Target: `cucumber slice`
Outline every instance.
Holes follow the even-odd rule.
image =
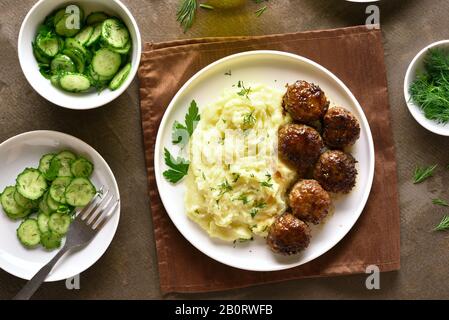
[[[58,171],[57,176],[60,177],[70,177],[72,176],[70,168],[71,168],[71,163],[77,158],[75,154],[69,151],[63,151],[59,153],[52,159],[51,165],[53,165],[58,168]]]
[[[63,8],[58,10],[57,10],[54,15],[53,22],[53,26],[54,28],[57,22],[58,22],[64,17],[65,13],[65,8]]]
[[[51,58],[57,55],[61,48],[60,47],[60,43],[57,36],[50,33],[46,33],[48,34],[39,34],[36,39],[36,45],[38,49],[42,52],[44,56]]]
[[[93,33],[94,29],[92,26],[87,26],[81,30],[75,37],[75,38],[81,45],[85,45],[89,40]]]
[[[25,217],[30,213],[30,210],[22,207],[18,205],[16,201],[14,199],[15,187],[11,186],[5,188],[0,197],[0,201],[3,209],[8,217],[15,220],[24,218]]]
[[[17,177],[16,182],[16,190],[23,196],[31,200],[36,200],[40,198],[45,192],[47,188],[47,184],[46,180],[39,170],[31,168],[27,168]]]
[[[101,37],[102,29],[102,24],[100,23],[95,26],[92,34],[90,38],[86,44],[84,45],[87,47],[89,47],[98,42],[98,41]]]
[[[47,196],[46,199],[48,208],[49,208],[51,212],[56,212],[61,204],[55,201],[51,196]]]
[[[37,218],[38,227],[40,232],[43,233],[48,232],[49,230],[48,224],[49,220],[49,215],[43,214],[45,213],[40,213]]]
[[[54,213],[50,216],[48,224],[50,230],[60,235],[65,235],[67,232],[69,228],[71,221],[71,220],[70,216],[65,214],[59,213]]]
[[[39,205],[39,212],[48,215],[50,215],[53,211],[49,208],[48,203],[48,199],[47,199],[49,196],[48,191],[43,197],[40,202]]]
[[[132,46],[132,44],[130,40],[123,48],[116,48],[110,47],[110,49],[119,54],[124,55],[128,54]]]
[[[53,74],[50,78],[50,81],[52,85],[58,88],[60,88],[59,81],[60,75],[58,74],[54,75]],[[48,179],[46,176],[47,180],[49,180],[51,179]]]
[[[82,54],[84,59],[86,60],[87,51],[81,43],[75,38],[66,38],[65,43],[65,48],[68,49],[75,49],[79,50]]]
[[[92,199],[96,195],[96,190],[92,183],[88,179],[84,178],[76,178],[71,181],[70,185],[66,188],[65,195],[66,200],[69,205],[76,207],[83,207],[87,205]]]
[[[58,35],[68,37],[72,37],[76,35],[80,30],[81,29],[73,28],[69,28],[68,25],[71,27],[71,22],[73,22],[69,19],[72,19],[71,14],[67,13],[64,13],[63,17],[55,24],[55,30]]]
[[[94,166],[91,162],[84,158],[80,157],[72,163],[71,167],[71,171],[74,177],[76,177],[89,178],[91,175],[93,171]]]
[[[50,65],[51,61],[51,59],[47,57],[42,53],[40,51],[38,47],[33,43],[32,45],[33,47],[33,53],[37,61],[43,64],[45,64]]]
[[[63,72],[76,72],[76,67],[73,61],[68,56],[63,54],[59,54],[52,60],[51,65],[51,71],[53,74],[57,74]]]
[[[61,245],[62,239],[60,235],[54,232],[48,231],[41,234],[41,239],[40,241],[43,247],[48,250],[53,250],[59,248]]]
[[[32,209],[36,208],[36,201],[32,201],[24,197],[16,190],[15,189],[14,195],[14,199],[15,201],[20,207],[31,210]]]
[[[119,54],[107,48],[104,48],[97,51],[94,55],[92,62],[92,67],[94,72],[100,76],[105,77],[112,77],[116,74],[120,67],[121,63],[121,58]]]
[[[109,86],[110,90],[117,90],[125,81],[131,70],[131,63],[129,63],[123,67],[114,77],[110,83]]]
[[[39,230],[37,221],[34,219],[28,219],[24,221],[23,221],[17,230],[17,235],[19,240],[24,246],[29,247],[34,247],[40,243],[40,232]]]
[[[92,86],[88,77],[82,74],[72,73],[68,74],[65,74],[61,76],[59,82],[60,86],[63,90],[76,93],[86,91]]]
[[[102,37],[106,43],[110,46],[114,48],[123,48],[128,42],[130,38],[129,32],[127,28],[123,23],[123,22],[115,18],[111,18],[104,21],[102,27]]]
[[[76,68],[79,73],[83,73],[85,69],[86,60],[84,55],[82,52],[75,48],[68,48],[70,49],[65,49],[63,50],[63,54],[68,56],[75,64]]]
[[[53,181],[50,187],[49,192],[49,196],[53,198],[53,200],[62,204],[66,204],[65,194],[67,186],[69,185],[72,179],[69,177],[59,177]]]
[[[89,25],[93,25],[97,23],[100,23],[109,18],[109,17],[106,13],[102,12],[93,12],[87,16],[86,20],[86,24]]]
[[[38,170],[45,176],[49,170],[50,168],[51,161],[54,157],[56,155],[52,153],[50,154],[46,154],[40,158]]]

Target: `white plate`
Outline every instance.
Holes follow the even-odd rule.
[[[95,169],[91,180],[97,188],[102,186],[109,187],[111,193],[119,199],[119,190],[114,175],[105,160],[91,147],[82,141],[69,135],[52,131],[34,131],[18,135],[0,144],[0,191],[7,186],[15,184],[16,177],[25,167],[37,167],[41,156],[45,154],[62,150],[71,150],[93,162]],[[16,230],[20,223],[9,220],[0,208],[0,268],[9,273],[23,279],[29,280],[47,263],[56,255],[57,251],[48,252],[41,248],[29,250],[23,247],[19,242],[16,236]],[[47,282],[63,280],[79,274],[94,264],[104,253],[114,237],[119,222],[120,212],[120,207],[111,219],[88,246],[78,251],[66,255],[58,264],[46,280]]]
[[[252,51],[229,56],[208,66],[196,74],[183,86],[170,103],[160,125],[155,148],[155,171],[157,184],[162,201],[171,219],[178,229],[191,244],[210,257],[222,263],[241,269],[257,271],[270,271],[286,269],[301,265],[314,259],[328,251],[340,241],[354,225],[361,213],[369,196],[374,174],[374,148],[370,128],[361,107],[351,92],[338,78],[325,68],[310,60],[290,53],[271,51]],[[349,195],[340,197],[338,201],[334,201],[335,211],[327,220],[325,224],[313,229],[311,244],[302,254],[286,257],[271,252],[264,240],[260,238],[245,244],[239,244],[235,247],[229,243],[209,237],[206,232],[189,219],[185,213],[184,199],[185,187],[183,183],[173,185],[167,182],[162,174],[166,169],[163,157],[164,146],[177,155],[177,148],[172,146],[171,139],[172,124],[176,120],[183,120],[190,101],[195,99],[200,107],[216,100],[222,91],[241,80],[247,83],[263,83],[285,91],[285,83],[292,83],[298,79],[302,79],[319,84],[333,104],[344,106],[352,111],[361,123],[361,136],[353,148],[352,153],[359,162],[358,167],[359,174],[356,187]],[[223,75],[232,69],[232,77]]]

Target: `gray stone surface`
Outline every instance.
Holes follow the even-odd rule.
[[[220,299],[269,298],[282,299],[323,298],[342,299],[363,298],[449,298],[449,287],[446,281],[449,256],[449,234],[430,232],[446,211],[432,206],[429,200],[436,196],[449,198],[448,184],[449,172],[445,167],[449,162],[449,139],[431,134],[417,124],[408,112],[403,97],[403,78],[409,62],[420,49],[431,42],[447,38],[449,23],[447,16],[449,2],[445,0],[382,0],[380,4],[383,30],[394,136],[398,161],[401,208],[402,269],[398,272],[382,274],[380,291],[367,291],[364,285],[365,277],[360,275],[320,279],[309,279],[210,294],[170,295],[165,298],[211,298]],[[81,291],[67,291],[63,282],[45,284],[35,296],[40,299],[105,299],[162,298],[158,283],[157,263],[148,201],[140,123],[137,79],[121,97],[107,106],[93,111],[79,112],[64,110],[51,104],[34,92],[22,74],[17,57],[17,37],[22,20],[35,1],[0,0],[0,141],[23,132],[39,129],[48,129],[66,132],[82,139],[91,145],[105,157],[117,177],[122,196],[122,218],[117,234],[108,251],[96,264],[81,275]],[[124,0],[140,25],[143,41],[162,41],[192,37],[238,35],[258,35],[350,26],[364,23],[366,5],[337,0],[272,0],[267,4],[269,8],[260,18],[253,17],[257,6],[252,3],[238,12],[221,14],[217,12],[201,12],[192,30],[184,34],[175,21],[175,12],[179,0]],[[415,165],[440,164],[436,178],[417,186],[411,183],[411,175]],[[0,299],[10,299],[25,282],[0,270]]]

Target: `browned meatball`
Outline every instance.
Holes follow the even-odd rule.
[[[355,166],[356,162],[352,155],[338,150],[334,150],[330,151],[327,151],[321,155],[314,169],[314,177],[321,185],[324,189],[330,192],[341,193],[349,193],[355,185],[357,173]]]
[[[335,148],[344,148],[353,145],[360,136],[360,125],[356,117],[349,111],[341,107],[334,107],[330,108],[324,117],[324,123],[323,138],[325,143],[329,146]]]
[[[268,234],[267,241],[268,246],[275,252],[285,255],[289,255],[298,253],[308,247],[310,242],[311,234],[310,230],[307,224],[300,220],[290,213],[284,213],[283,215],[279,216],[271,226]]]
[[[279,150],[280,158],[300,170],[300,175],[304,175],[316,162],[324,147],[324,144],[320,135],[316,130],[306,125],[294,124],[288,124],[281,127],[278,134]]]
[[[316,180],[301,180],[294,185],[289,195],[290,206],[294,215],[301,220],[317,224],[321,222],[323,218],[327,216],[330,208],[331,202],[328,192],[324,190]]]
[[[295,120],[305,123],[310,123],[321,119],[325,114],[329,106],[329,102],[320,87],[302,80],[300,80],[287,87],[287,91],[283,99],[283,107],[291,116]]]

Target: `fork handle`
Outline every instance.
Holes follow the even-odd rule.
[[[67,246],[64,246],[50,262],[40,269],[40,270],[22,289],[12,300],[29,300],[39,288],[53,268],[60,259],[69,249]]]

